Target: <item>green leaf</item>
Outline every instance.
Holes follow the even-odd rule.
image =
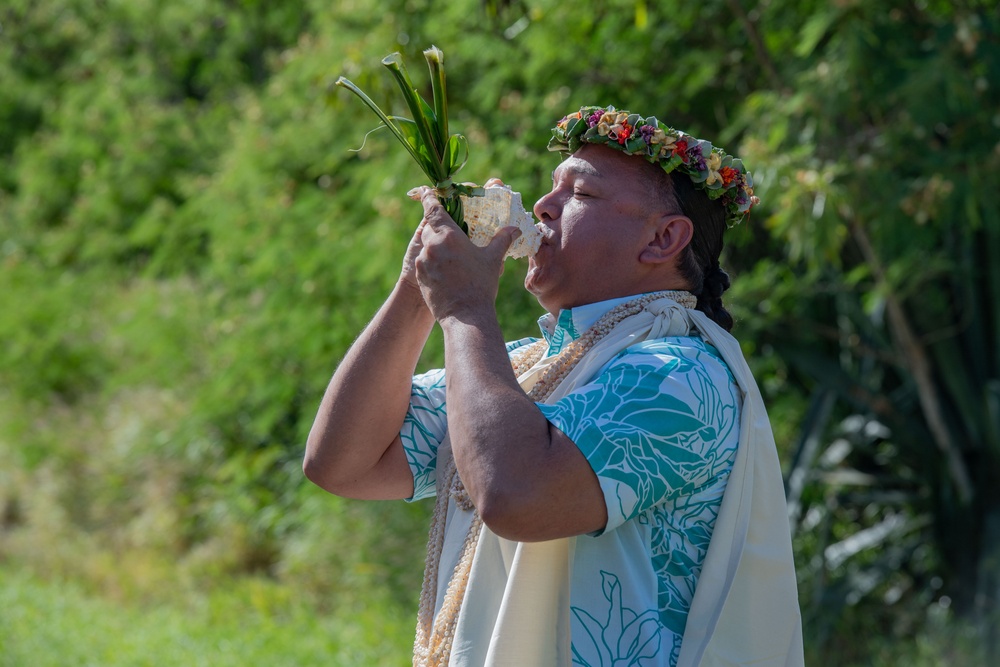
[[[411,148],[411,154],[422,170],[431,181],[436,181],[438,169],[434,158],[430,153],[421,138],[417,124],[412,119],[390,116],[398,125],[400,133],[405,136],[405,141]]]
[[[447,145],[446,156],[446,167],[449,173],[453,176],[463,168],[468,158],[469,154],[468,141],[463,135],[456,134],[451,136]]]
[[[437,115],[434,109],[423,98],[418,95],[417,98],[423,113],[423,117],[427,120],[431,133],[432,142],[435,154],[440,156],[444,165],[443,159],[447,144],[447,136],[442,134],[442,130],[441,125],[438,121]]]
[[[626,148],[629,153],[634,153],[641,150],[645,148],[645,143],[641,136],[635,136],[637,137],[629,138],[626,142]]]
[[[434,154],[440,166],[441,156],[433,139],[434,131],[431,127],[432,119],[428,117],[427,112],[430,108],[420,96],[414,87],[399,53],[393,53],[383,59],[382,63],[393,75],[403,95],[405,101],[419,130],[422,141]],[[443,180],[447,175],[440,175],[434,180]]]
[[[434,114],[437,121],[435,125],[438,136],[438,140],[442,146],[449,140],[445,69],[443,65],[444,57],[442,51],[435,46],[423,51],[429,67],[432,89]]]
[[[339,77],[335,84],[346,88],[357,95],[382,121],[385,126],[388,127],[404,147],[408,150],[415,160],[420,161],[418,154],[397,125],[393,123],[391,118],[384,113],[362,90],[349,80],[343,77]]]
[[[799,43],[795,49],[796,55],[800,57],[810,56],[830,28],[840,16],[841,12],[834,10],[812,14],[801,30]]]

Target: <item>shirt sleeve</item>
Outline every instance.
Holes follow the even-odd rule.
[[[665,341],[654,341],[629,348],[612,361],[591,383],[581,386],[552,405],[538,404],[545,417],[575,442],[595,472],[603,490],[609,519],[603,532],[610,531],[656,505],[690,495],[730,471],[738,442],[740,394],[732,375],[713,349],[696,338],[697,343],[671,344]]]
[[[414,491],[410,501],[435,496],[437,456],[438,448],[447,431],[445,373],[443,369],[437,369],[414,377],[412,382],[410,404],[400,434],[404,451],[414,479]]]

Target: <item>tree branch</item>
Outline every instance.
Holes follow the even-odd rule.
[[[884,288],[886,299],[886,310],[894,337],[906,362],[908,371],[913,378],[917,388],[920,404],[936,445],[946,458],[950,474],[957,488],[961,501],[967,504],[973,496],[972,486],[965,462],[957,448],[946,425],[925,349],[912,327],[897,296],[890,287],[885,270],[866,232],[856,219],[851,218],[848,222],[853,237],[865,259],[871,267],[877,283]]]
[[[751,20],[743,8],[739,0],[727,0],[730,8],[740,21],[750,40],[759,63],[762,68],[767,74],[773,88],[782,92],[787,92],[782,82],[774,63],[758,29],[756,22]]]

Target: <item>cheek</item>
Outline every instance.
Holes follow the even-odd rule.
[[[559,245],[563,248],[572,247],[578,251],[583,250],[586,245],[596,240],[598,236],[597,232],[599,231],[594,224],[588,224],[586,220],[578,220],[571,212],[566,212],[561,219],[561,224],[559,232]]]
[[[621,234],[611,233],[611,231],[603,221],[586,220],[575,224],[571,222],[563,227],[561,231],[560,245],[575,256],[581,256],[600,255],[611,251],[622,242]]]

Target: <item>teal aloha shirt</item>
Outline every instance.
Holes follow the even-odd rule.
[[[571,588],[573,664],[592,667],[615,666],[669,667],[676,664],[687,616],[738,446],[741,396],[733,376],[715,348],[695,335],[643,341],[622,351],[591,380],[552,405],[536,404],[547,419],[573,440],[590,463],[603,489],[609,521],[603,530],[576,540]],[[435,495],[437,449],[447,430],[444,370],[435,370],[413,378],[411,402],[401,435],[414,479],[414,500]],[[551,355],[557,354],[607,311],[634,296],[561,311],[557,319],[549,315],[538,320]],[[524,339],[507,344],[509,353],[537,339]]]

